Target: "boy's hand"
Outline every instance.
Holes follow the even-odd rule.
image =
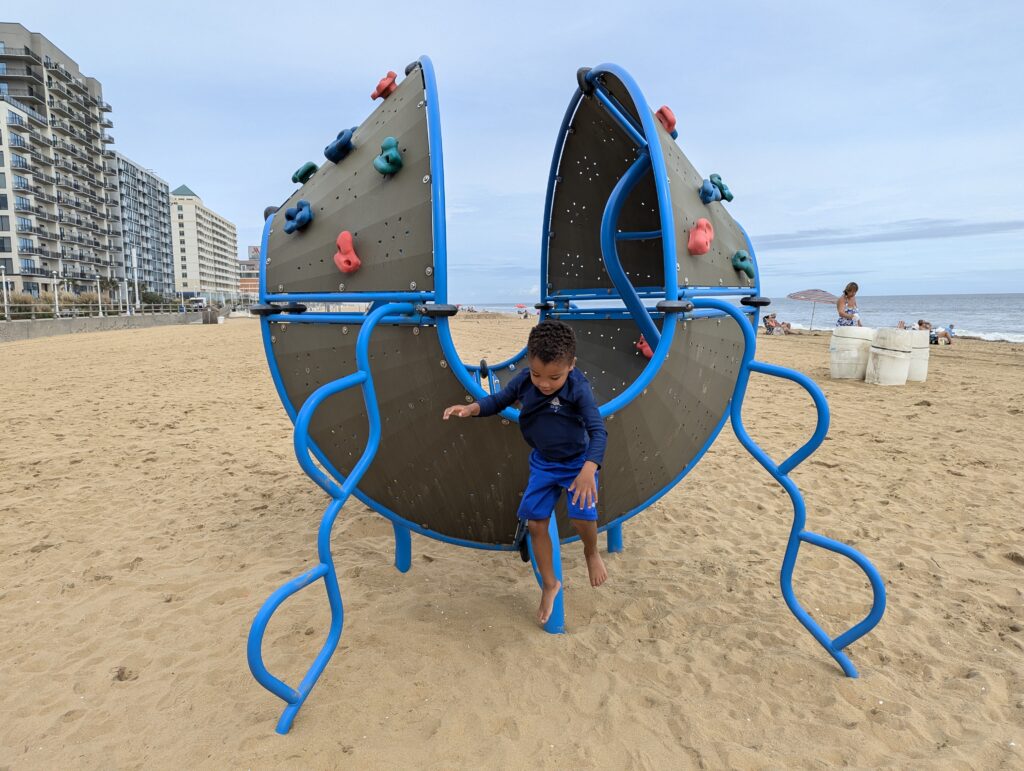
[[[443,420],[447,420],[453,415],[461,418],[478,416],[480,410],[480,406],[476,401],[468,405],[454,405],[445,409],[443,416]]]
[[[597,464],[591,461],[586,461],[578,475],[568,489],[569,492],[573,493],[572,500],[573,505],[579,506],[582,501],[582,508],[587,509],[597,503],[597,487],[595,479],[595,474],[598,468]]]

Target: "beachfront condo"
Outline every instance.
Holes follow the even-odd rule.
[[[34,294],[58,289],[76,293],[95,292],[102,286],[108,295],[116,295],[115,284],[124,275],[125,261],[118,193],[116,156],[109,147],[115,140],[109,133],[111,106],[104,101],[100,81],[81,74],[78,64],[44,36],[15,23],[0,23],[0,267],[10,291]]]
[[[160,177],[119,153],[115,153],[120,214],[125,260],[124,273],[118,273],[118,281],[133,288],[137,271],[139,287],[168,298],[175,296],[174,265],[169,185]]]
[[[216,302],[230,302],[239,300],[239,266],[236,228],[234,224],[205,206],[196,193],[183,184],[171,192],[170,211],[173,232],[175,290],[185,298],[201,296]]]

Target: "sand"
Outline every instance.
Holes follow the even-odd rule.
[[[291,450],[291,426],[272,387],[254,320],[232,319],[222,326],[190,326],[76,335],[0,345],[5,396],[0,509],[0,768],[463,768],[763,768],[811,767],[1024,768],[1024,519],[1020,512],[1024,450],[1024,346],[964,341],[932,351],[929,381],[891,389],[827,379],[827,335],[759,339],[759,359],[804,370],[824,387],[832,408],[831,436],[794,477],[807,496],[809,528],[864,550],[885,576],[890,606],[879,628],[851,648],[862,678],[849,680],[794,619],[779,596],[778,573],[792,514],[787,499],[727,429],[683,484],[625,527],[625,553],[607,558],[611,578],[599,591],[589,587],[579,546],[565,550],[568,635],[548,636],[532,623],[538,589],[518,556],[457,548],[414,535],[412,572],[394,571],[390,524],[356,502],[346,506],[333,537],[347,615],[341,646],[287,738],[273,732],[282,704],[254,682],[247,669],[244,642],[253,616],[270,591],[315,563],[315,531],[327,500],[299,469]],[[846,628],[867,610],[864,577],[843,559],[805,546],[796,573],[797,594],[830,631]],[[756,376],[745,403],[748,428],[777,459],[801,444],[813,426],[809,399],[792,385]],[[265,648],[270,669],[294,683],[319,649],[328,621],[323,591],[311,589],[286,604],[268,629]],[[529,321],[469,317],[456,323],[464,359],[503,358],[521,346]]]

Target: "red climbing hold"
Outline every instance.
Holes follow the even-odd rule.
[[[348,274],[358,271],[361,266],[361,261],[354,250],[352,233],[348,231],[342,231],[336,241],[338,251],[334,256],[334,262],[337,268],[341,271]]]
[[[656,112],[656,117],[670,135],[675,130],[676,124],[676,119],[672,110],[668,106],[664,105]]]
[[[379,81],[376,88],[371,95],[371,99],[386,98],[397,88],[396,82],[397,74],[393,71],[389,71],[386,76]]]
[[[634,345],[647,359],[651,359],[653,355],[653,352],[650,346],[641,334],[640,340]]]
[[[711,243],[714,237],[714,232],[712,224],[705,218],[699,218],[690,231],[688,240],[687,249],[691,255],[702,255],[707,253],[710,249]]]

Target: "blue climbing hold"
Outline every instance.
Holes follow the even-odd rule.
[[[304,229],[313,219],[313,212],[308,201],[303,199],[298,201],[296,207],[288,208],[285,213],[285,219],[284,232],[290,234],[298,230]]]
[[[734,197],[729,188],[722,180],[721,176],[717,174],[711,174],[710,179],[711,183],[720,191],[723,200],[730,202],[734,199]]]
[[[700,189],[699,192],[702,203],[708,204],[714,201],[718,201],[722,199],[722,194],[719,188],[715,186],[710,180],[704,180]]]
[[[398,140],[393,137],[386,137],[381,146],[381,154],[373,161],[373,165],[376,170],[383,175],[388,175],[397,173],[402,167],[403,163],[401,154],[398,145]]]
[[[755,276],[754,264],[749,254],[744,250],[739,250],[732,256],[732,266],[735,270],[744,272],[752,280]]]
[[[325,147],[324,152],[325,157],[330,161],[336,164],[341,162],[353,148],[353,136],[357,126],[350,129],[346,129],[339,133],[334,141]]]

